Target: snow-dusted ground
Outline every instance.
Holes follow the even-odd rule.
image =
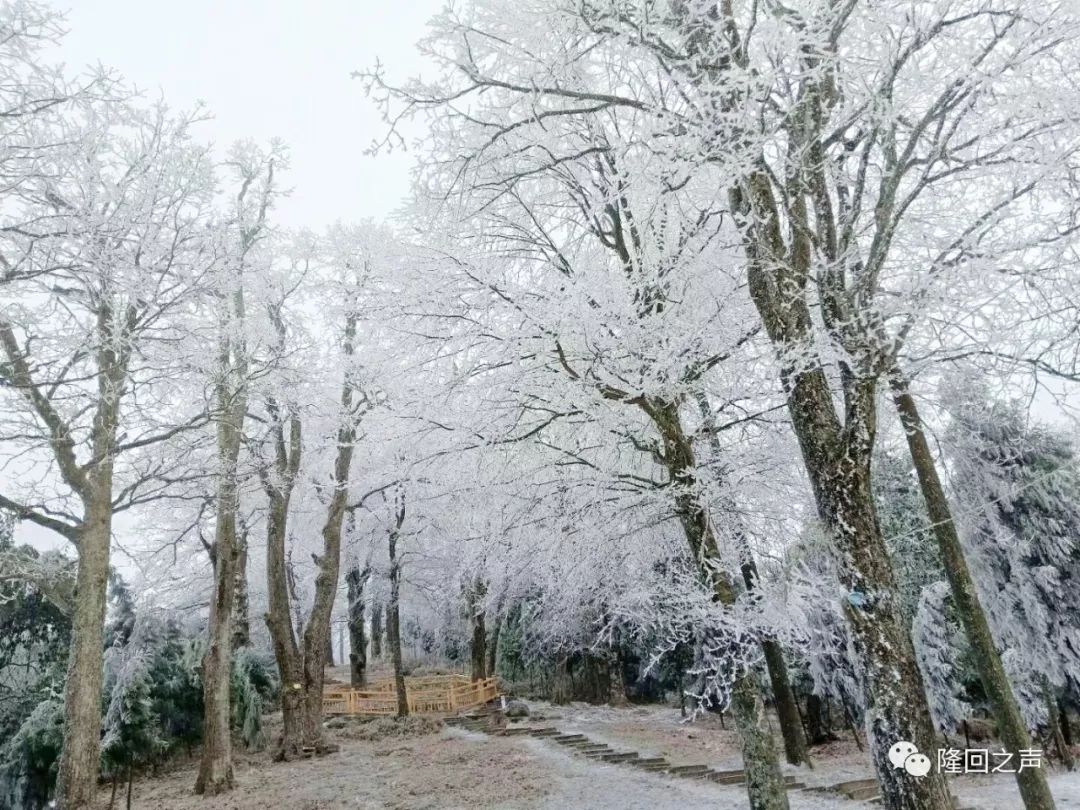
[[[342,747],[340,752],[323,758],[282,764],[270,763],[268,753],[241,755],[236,767],[237,789],[225,796],[209,799],[193,796],[194,762],[135,784],[132,807],[142,810],[366,810],[665,810],[746,810],[747,800],[744,786],[727,786],[644,772],[633,767],[592,762],[548,740],[519,737],[494,737],[453,728],[422,736],[361,739],[360,725],[327,732]],[[734,731],[721,728],[717,717],[705,717],[692,724],[681,723],[677,711],[663,707],[606,708],[575,705],[561,707],[533,703],[537,723],[584,734],[620,749],[664,756],[677,763],[736,769],[740,764]],[[815,770],[787,768],[809,787],[871,776],[868,756],[858,751],[849,738],[817,750]],[[963,805],[986,810],[1020,810],[1021,805],[1011,777],[961,777],[952,784]],[[791,810],[872,810],[880,805],[852,801],[831,793],[798,790],[790,791]],[[1052,773],[1051,782],[1060,810],[1080,810],[1080,774]],[[108,806],[107,790],[98,807]]]
[[[663,756],[677,764],[705,764],[720,770],[742,767],[737,735],[729,718],[723,727],[716,715],[702,715],[691,722],[683,720],[676,711],[664,706],[649,706],[622,708],[599,707],[576,703],[563,707],[540,702],[530,702],[538,724],[553,725],[568,733],[580,733],[618,749],[633,750],[645,756]],[[785,766],[785,772],[795,776],[809,787],[827,786],[850,780],[873,778],[873,773],[868,754],[858,750],[849,734],[843,734],[838,742],[814,749],[815,766],[813,770]],[[1021,810],[1022,806],[1014,778],[1006,773],[990,776],[959,776],[951,779],[952,792],[961,800],[961,806],[989,810]],[[1051,770],[1049,777],[1059,810],[1080,810],[1080,774]],[[791,808],[842,808],[864,810],[880,806],[807,791],[791,791]],[[745,808],[747,803],[742,787],[724,788],[724,803],[700,806]],[[677,781],[667,777],[652,777],[671,783]],[[600,803],[597,807],[619,806]],[[697,807],[692,803],[677,806]]]

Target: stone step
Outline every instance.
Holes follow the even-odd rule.
[[[641,767],[662,766],[666,767],[669,764],[665,758],[661,757],[650,757],[646,758],[640,758],[633,763]]]
[[[526,735],[530,733],[530,729],[521,727],[516,727],[514,728],[507,728],[498,733],[503,736],[515,736]]]
[[[558,730],[552,727],[545,727],[543,728],[529,728],[528,733],[533,736],[540,737],[554,737],[559,734]]]
[[[711,769],[706,765],[682,765],[678,766],[673,766],[668,769],[670,774],[677,775],[694,775],[698,774],[711,773]]]
[[[582,741],[588,739],[582,734],[562,734],[553,737],[553,741],[565,744],[577,741]]]
[[[605,754],[600,756],[600,759],[605,762],[614,763],[627,763],[633,760],[636,760],[638,756],[636,752],[627,752],[623,753],[619,753]]]
[[[713,773],[715,773],[710,767],[702,771],[695,771],[685,772],[677,774],[672,774],[682,778],[706,780],[711,779]]]
[[[730,785],[745,783],[745,775],[740,772],[712,772],[708,778],[719,784]]]
[[[648,764],[640,764],[640,762],[632,762],[635,766],[639,767],[643,770],[650,772],[666,772],[670,766],[666,763],[662,763],[658,764],[654,763]]]
[[[848,789],[853,789],[862,788],[870,786],[878,786],[877,779],[870,778],[868,779],[850,780],[833,785],[830,789],[842,792],[844,792]]]
[[[875,783],[874,785],[849,789],[842,791],[847,798],[854,800],[865,800],[874,798],[880,795],[879,786]]]

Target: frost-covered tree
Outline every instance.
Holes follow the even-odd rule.
[[[1080,509],[1076,506],[1080,485],[1080,470],[1071,442],[1061,433],[1031,422],[1017,402],[992,397],[984,384],[961,374],[947,393],[952,422],[949,433],[953,488],[963,509],[961,524],[966,550],[976,571],[980,595],[987,605],[992,630],[1003,661],[1019,695],[1026,720],[1031,727],[1048,723],[1046,689],[1066,693],[1075,701],[1080,691],[1080,604],[1075,583],[1080,574]]]
[[[874,489],[883,532],[895,572],[899,604],[905,620],[910,626],[919,608],[921,596],[925,587],[944,578],[939,550],[935,541],[918,484],[910,465],[892,453],[881,453],[874,461]]]
[[[200,351],[201,340],[191,316],[215,259],[205,237],[213,184],[208,149],[191,141],[192,116],[175,116],[163,106],[147,108],[109,100],[92,100],[69,112],[56,134],[66,133],[68,149],[49,151],[6,206],[0,251],[9,273],[4,295],[14,302],[0,317],[0,378],[7,417],[0,441],[6,459],[19,458],[19,480],[0,495],[0,502],[18,516],[70,539],[78,554],[72,645],[66,689],[64,754],[58,791],[66,806],[81,807],[90,801],[97,775],[104,613],[113,515],[156,499],[182,496],[194,474],[168,446],[206,422],[206,409],[183,390],[183,373]]]
[[[669,193],[646,198],[679,205],[659,218],[674,230],[710,222],[722,248],[705,259],[714,273],[746,282],[724,305],[750,300],[769,345],[822,523],[837,551],[838,573],[848,592],[842,604],[866,676],[866,721],[887,806],[936,809],[952,804],[940,775],[910,780],[884,756],[896,738],[932,747],[933,727],[907,627],[896,608],[896,587],[871,488],[879,385],[903,365],[905,347],[928,340],[926,314],[943,311],[962,323],[966,292],[1003,278],[985,270],[996,262],[1036,264],[1045,244],[1058,243],[1075,225],[1069,190],[1076,143],[1069,81],[1076,21],[1065,7],[1044,8],[1026,2],[921,4],[914,7],[813,2],[778,10],[751,4],[589,2],[570,7],[539,1],[509,9],[497,2],[477,2],[445,12],[425,48],[447,67],[441,80],[386,92],[391,120],[408,111],[431,114],[434,148],[424,188],[441,187],[439,205],[460,204],[478,189],[488,208],[519,204],[529,212],[492,226],[494,241],[533,260],[550,279],[567,276],[563,291],[577,294],[574,250],[563,237],[572,226],[596,220],[617,253],[623,246],[631,279],[641,279],[638,307],[660,304],[670,317],[672,296],[655,295],[670,264],[639,258],[675,248],[680,239],[623,212],[635,206],[635,180],[655,172]],[[544,320],[529,318],[529,327],[547,332],[570,373],[633,398],[654,393],[653,380],[624,370],[617,386],[603,376],[619,352],[600,343],[610,334],[630,344],[622,330],[590,328],[585,358]],[[551,223],[542,214],[559,183],[603,188],[596,200],[581,194]],[[1054,806],[1041,772],[1017,775],[1028,807]],[[581,322],[601,328],[608,289],[598,286],[582,296]],[[986,669],[998,710],[1006,721],[1017,714],[1005,680]],[[481,277],[491,294],[522,304],[513,287]],[[1025,730],[1007,722],[1010,747],[1023,747]],[[1024,217],[1030,228],[998,228],[1005,216]],[[958,576],[954,588],[961,597],[971,591],[970,582]],[[984,645],[979,660],[997,661],[992,645]],[[540,193],[529,188],[540,177],[552,179]],[[964,616],[976,616],[977,604],[964,602]]]
[[[248,408],[250,378],[254,373],[250,352],[249,289],[253,267],[260,258],[258,250],[269,229],[268,214],[279,191],[275,178],[284,160],[279,147],[264,151],[248,141],[234,145],[227,162],[233,181],[224,223],[218,234],[221,252],[214,279],[215,363],[205,370],[213,393],[207,409],[215,429],[215,451],[211,467],[215,479],[213,543],[207,546],[215,572],[204,671],[205,736],[195,792],[214,795],[231,789],[233,783],[230,694],[233,638],[233,605],[237,590],[238,562],[244,558],[237,543],[242,473],[239,462]]]

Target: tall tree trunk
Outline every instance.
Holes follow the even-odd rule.
[[[387,642],[390,650],[397,703],[397,716],[406,717],[409,713],[406,689],[400,631],[399,596],[399,586],[397,566],[392,563],[390,573],[390,597],[387,607]]]
[[[761,644],[773,694],[784,746],[786,760],[793,765],[803,764],[813,767],[782,650],[777,642],[771,639],[762,639]],[[758,570],[737,510],[732,506],[728,519],[736,545],[743,559],[741,571],[747,591],[754,591],[758,578]],[[719,460],[721,456],[721,446],[716,431],[716,417],[704,392],[697,390],[694,395],[709,437],[709,444],[714,460]]]
[[[1059,698],[1057,706],[1058,711],[1059,723],[1062,730],[1064,742],[1069,746],[1073,746],[1073,738],[1066,704],[1064,699]]]
[[[382,658],[383,622],[383,604],[379,601],[375,601],[372,607],[371,632],[371,655],[374,660],[378,660]]]
[[[614,706],[626,706],[628,702],[626,683],[624,674],[623,657],[616,645],[608,660],[608,703]]]
[[[403,495],[399,494],[396,527],[391,530],[388,543],[390,596],[387,608],[387,642],[390,649],[397,702],[397,717],[406,717],[409,713],[402,651],[400,621],[400,564],[397,552],[398,533],[403,523],[405,511]]]
[[[937,541],[953,600],[973,653],[972,657],[985,693],[991,703],[1002,743],[1018,758],[1020,750],[1032,748],[1032,742],[1004,668],[967,562],[946,495],[924,432],[918,409],[907,380],[898,366],[894,365],[889,375],[893,401],[904,427],[910,452]],[[1025,807],[1029,810],[1052,810],[1055,806],[1044,771],[1038,767],[1015,771],[1015,775]]]
[[[808,753],[804,729],[796,700],[791,685],[782,649],[775,640],[763,639],[761,643],[772,690],[787,760],[792,765],[804,764],[812,769],[813,765]]]
[[[773,694],[787,761],[793,765],[804,764],[812,770],[813,764],[809,755],[805,733],[781,646],[773,639],[763,638],[761,644]],[[755,588],[758,576],[756,564],[748,548],[744,545],[743,550],[746,556],[741,570],[747,590],[752,592]]]
[[[80,810],[93,803],[100,767],[100,740],[104,634],[111,536],[114,460],[117,431],[120,420],[120,405],[126,382],[130,347],[116,330],[107,303],[98,313],[98,333],[103,345],[96,351],[98,397],[90,439],[91,458],[85,466],[77,466],[67,426],[47,406],[42,408],[55,422],[51,427],[60,435],[52,447],[63,478],[78,494],[83,506],[83,519],[77,530],[78,560],[72,614],[72,633],[64,692],[64,736],[57,776],[57,806],[63,810]],[[28,392],[35,390],[25,360],[14,345],[11,329],[5,325],[0,331],[0,338],[17,382]]]
[[[64,735],[57,780],[57,806],[65,810],[79,810],[90,806],[93,801],[100,765],[100,743],[104,632],[111,532],[111,487],[102,481],[101,497],[89,502],[86,517],[79,533],[78,560],[72,618],[72,632],[64,696]]]
[[[324,667],[331,667],[335,666],[335,662],[332,638],[332,632],[328,629],[325,648],[323,657]]]
[[[918,779],[891,765],[886,754],[896,741],[911,741],[921,752],[932,752],[937,744],[923,683],[908,630],[901,621],[891,563],[877,517],[871,486],[870,459],[876,421],[873,380],[852,382],[847,394],[848,426],[840,426],[824,371],[817,367],[807,370],[789,368],[782,372],[791,419],[814,492],[820,518],[832,538],[840,560],[840,577],[849,594],[844,607],[857,655],[864,664],[867,733],[885,806],[893,810],[952,810],[953,804],[942,774],[934,772]]]
[[[222,468],[218,489],[214,546],[215,589],[209,615],[209,645],[203,661],[204,701],[204,736],[201,760],[194,791],[200,794],[215,795],[231,789],[234,781],[231,753],[231,708],[230,701],[233,598],[235,594],[236,560],[237,463],[240,441],[240,422],[233,423],[227,415],[220,421],[218,429]]]
[[[472,631],[470,648],[471,658],[471,665],[470,676],[472,681],[480,681],[486,677],[486,651],[487,637],[485,613],[481,605],[481,600],[484,594],[484,584],[479,582],[470,589],[467,601]]]
[[[698,566],[703,580],[709,584],[715,600],[726,606],[734,605],[736,596],[732,581],[720,566],[720,555],[707,507],[702,501],[696,474],[696,461],[691,440],[683,430],[678,403],[656,400],[642,400],[641,407],[653,420],[661,435],[664,447],[663,456],[675,493],[676,510],[685,533],[692,559]],[[776,751],[760,691],[751,673],[736,678],[732,687],[731,707],[741,738],[750,810],[787,810],[789,805]]]
[[[285,551],[289,503],[302,452],[300,418],[294,411],[290,416],[287,443],[284,422],[278,417],[274,426],[276,477],[263,470],[259,473],[270,505],[267,523],[267,567],[269,610],[266,619],[282,678],[283,734],[275,759],[287,760],[313,752],[321,755],[329,750],[322,738],[322,708],[324,672],[331,646],[330,620],[339,579],[341,540],[355,440],[354,387],[348,370],[341,392],[341,424],[337,432],[333,476],[334,485],[322,531],[323,547],[321,555],[313,555],[318,570],[312,607],[305,628],[295,629],[290,614],[290,603],[296,603]],[[346,319],[343,348],[347,359],[353,355],[357,318],[351,312]],[[272,401],[269,409],[276,417],[280,410]]]
[[[248,534],[246,526],[242,526],[237,542],[234,606],[232,645],[234,650],[244,647],[250,646],[250,632],[249,601],[247,580]]]
[[[811,692],[807,697],[806,706],[807,730],[810,744],[817,745],[830,740],[831,734],[826,733],[822,708],[822,698]]]
[[[194,789],[197,794],[215,795],[231,789],[234,783],[231,744],[231,709],[230,700],[234,598],[236,594],[237,560],[238,555],[237,526],[239,503],[238,462],[248,404],[248,357],[245,337],[246,311],[244,288],[244,259],[263,228],[268,201],[267,195],[253,224],[240,230],[240,253],[228,299],[228,310],[221,315],[218,363],[214,394],[219,475],[217,486],[214,544],[210,551],[215,577],[214,591],[210,607],[208,649],[203,659],[204,725],[202,755]],[[270,160],[267,169],[266,196],[273,185],[273,164]],[[237,200],[242,203],[251,184],[243,184]]]
[[[367,660],[367,644],[365,624],[364,587],[370,575],[370,568],[366,566],[362,569],[355,562],[346,575],[348,607],[347,616],[347,624],[349,640],[350,682],[353,688],[361,688],[365,683]]]
[[[1045,703],[1048,714],[1048,721],[1051,735],[1065,769],[1070,772],[1075,770],[1075,762],[1071,749],[1066,741],[1058,719],[1057,702],[1050,684],[1045,682],[1043,687]]]
[[[503,617],[501,609],[497,609],[497,611],[487,644],[487,658],[486,669],[488,677],[496,677],[497,673],[498,653],[499,640],[503,621]]]
[[[325,749],[322,739],[322,711],[324,668],[323,653],[330,647],[330,621],[339,581],[343,521],[347,507],[349,483],[356,439],[356,420],[352,374],[347,368],[340,400],[341,425],[338,430],[333,475],[334,489],[331,497],[322,531],[323,553],[317,560],[319,572],[316,578],[314,601],[304,635],[304,653],[306,701],[306,738],[320,753]],[[356,314],[348,313],[345,326],[344,351],[347,360],[353,356],[357,319]]]
[[[268,498],[267,529],[267,569],[268,609],[265,620],[271,639],[281,679],[282,735],[274,755],[276,760],[288,760],[302,755],[304,746],[302,721],[304,682],[303,668],[291,617],[288,577],[285,550],[289,499],[291,492],[291,478],[284,478],[280,488],[269,484],[271,479],[263,475],[263,484]],[[296,455],[292,467],[297,467],[300,459]],[[299,434],[298,426],[294,431]]]

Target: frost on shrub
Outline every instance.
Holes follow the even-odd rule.
[[[266,737],[262,727],[261,718],[266,707],[272,703],[279,687],[273,662],[265,655],[259,654],[248,646],[237,650],[233,657],[231,684],[232,723],[249,750],[262,750],[266,744]]]
[[[952,598],[948,583],[940,581],[926,587],[923,591],[913,625],[912,634],[918,663],[925,685],[932,715],[936,725],[942,731],[954,731],[971,712],[971,706],[962,693],[963,674],[960,663],[966,642],[956,620],[949,616],[948,607]]]
[[[56,772],[63,736],[63,703],[58,695],[40,702],[21,725],[15,735],[0,747],[0,806],[30,808],[44,807],[48,801],[56,778]]]

